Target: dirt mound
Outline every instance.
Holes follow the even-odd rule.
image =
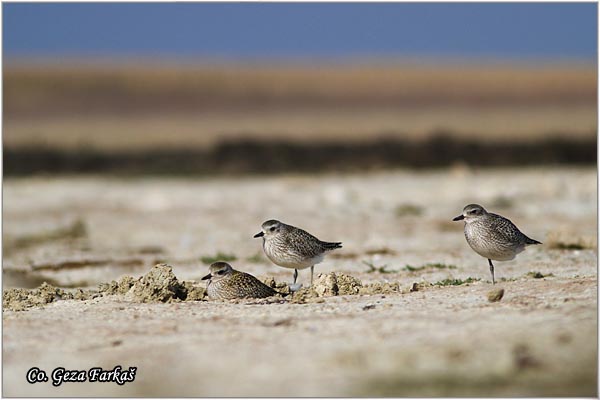
[[[145,275],[137,279],[130,276],[124,276],[117,281],[112,281],[108,283],[100,283],[98,291],[78,289],[74,291],[69,291],[49,285],[45,281],[38,289],[8,289],[3,292],[3,310],[23,311],[32,307],[41,306],[59,300],[86,300],[93,297],[111,295],[121,296],[128,301],[139,303],[182,301],[202,301],[205,296],[205,288],[188,281],[178,281],[172,270],[172,267],[166,264],[157,264]]]
[[[323,303],[325,300],[315,291],[313,287],[309,287],[307,288],[302,288],[292,294],[294,295],[289,296],[289,301],[295,304],[318,303]]]
[[[274,277],[268,277],[263,280],[263,281],[266,285],[274,289],[278,292],[283,295],[288,295],[290,292],[288,284],[285,282],[277,282]]]
[[[124,299],[131,301],[144,303],[159,302],[167,302],[175,300],[185,300],[187,296],[184,285],[178,281],[172,270],[172,267],[166,264],[157,264],[145,275],[139,278],[127,292]]]
[[[398,293],[402,293],[399,282],[378,282],[374,283],[368,284],[360,288],[359,294],[369,295],[376,294],[385,294]]]
[[[361,287],[363,286],[361,281],[354,277],[345,274],[332,272],[328,274],[319,274],[314,283],[314,290],[318,296],[322,297],[344,295],[354,295],[359,293]]]
[[[290,299],[290,302],[299,304],[310,303],[317,303],[324,302],[323,297],[339,296],[344,295],[357,295],[362,287],[362,282],[357,278],[341,273],[332,272],[327,274],[319,274],[315,280],[312,287],[307,288],[303,288],[293,294]]]
[[[192,301],[200,301],[205,300],[206,291],[205,287],[190,281],[179,281],[173,272],[172,267],[166,264],[157,264],[146,274],[136,279],[127,275],[118,280],[100,284],[98,290],[87,290],[67,291],[45,283],[36,289],[10,289],[4,291],[3,306],[4,310],[22,311],[32,307],[44,305],[59,300],[86,300],[93,297],[104,296],[120,296],[126,301],[141,303]],[[323,302],[324,297],[351,295],[362,295],[396,293],[402,293],[398,282],[390,283],[374,283],[365,285],[357,278],[341,273],[332,272],[327,274],[319,274],[314,283],[313,287],[303,288],[287,298],[291,303],[302,303]],[[264,283],[285,295],[290,293],[288,285],[284,282],[277,282],[273,277],[265,278]]]
[[[197,286],[194,282],[186,281],[178,281],[172,270],[172,267],[166,264],[156,264],[148,273],[137,279],[130,276],[124,276],[118,281],[100,284],[99,288],[102,295],[120,295],[124,296],[125,300],[140,303],[162,302],[179,301],[198,301],[203,300],[205,293],[205,287]]]
[[[114,280],[109,283],[103,283],[99,284],[99,289],[102,294],[111,295],[125,295],[135,283],[135,279],[132,277],[127,275],[123,277],[118,281],[114,281]]]
[[[198,301],[205,300],[206,292],[205,287],[197,285],[195,282],[187,281],[183,281],[183,287],[182,291],[186,296],[184,301]]]
[[[8,289],[3,291],[3,301],[2,305],[4,310],[23,311],[32,307],[41,306],[51,303],[58,300],[86,300],[92,297],[95,293],[91,291],[86,291],[79,289],[73,292],[69,292],[59,288],[55,287],[44,282],[38,289],[28,289],[16,288]]]

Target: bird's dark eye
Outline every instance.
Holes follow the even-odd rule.
[[[275,227],[272,227],[268,229],[272,232],[275,231]]]
[[[223,275],[225,272],[225,270],[220,270],[216,273],[219,275]]]

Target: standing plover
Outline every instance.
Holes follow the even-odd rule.
[[[530,238],[524,234],[508,219],[496,214],[489,213],[481,206],[477,204],[470,204],[464,207],[462,214],[454,218],[453,221],[465,220],[464,231],[466,239],[471,248],[477,253],[488,260],[493,283],[495,284],[493,260],[500,261],[506,261],[514,259],[518,253],[522,252],[526,246],[536,244],[543,244],[540,242]]]
[[[263,249],[268,258],[275,264],[285,268],[290,268],[294,269],[294,286],[296,283],[299,269],[311,268],[311,287],[313,282],[314,266],[322,261],[326,252],[342,247],[340,242],[325,242],[320,240],[302,229],[286,224],[276,220],[268,220],[262,224],[262,231],[253,236],[254,238],[263,237]]]
[[[279,293],[263,283],[253,276],[244,272],[235,270],[228,263],[222,262],[215,262],[209,266],[210,273],[202,278],[202,280],[209,280],[207,287],[207,291],[209,299],[214,300],[226,300],[244,298],[263,298],[272,296]]]

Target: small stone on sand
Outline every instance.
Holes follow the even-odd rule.
[[[496,288],[498,289],[493,289],[487,293],[488,301],[491,302],[496,302],[500,301],[503,297],[504,293],[504,289],[502,288]]]

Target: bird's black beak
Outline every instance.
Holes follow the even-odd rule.
[[[464,214],[463,216],[462,214],[452,219],[452,221],[456,221],[463,220],[464,218]]]
[[[210,273],[207,275],[200,279],[203,280],[207,280],[211,278],[211,274]]]
[[[253,236],[255,238],[263,237],[264,235],[264,231],[263,233],[262,231],[258,233]]]

